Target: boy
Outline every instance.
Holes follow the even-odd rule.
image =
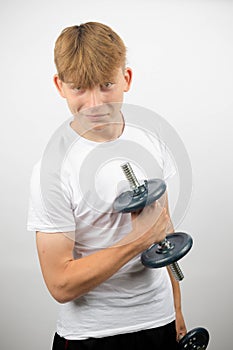
[[[162,154],[156,141],[149,144],[147,135],[127,124],[127,116],[121,110],[124,93],[130,89],[132,78],[132,70],[126,66],[126,48],[120,37],[109,27],[101,23],[91,22],[64,29],[55,44],[55,61],[57,72],[54,77],[54,82],[61,96],[66,100],[73,117],[61,127],[49,144],[41,161],[34,167],[31,184],[31,198],[28,222],[28,229],[36,232],[37,248],[44,280],[51,294],[60,304],[60,312],[53,344],[53,350],[68,349],[102,349],[141,349],[144,343],[158,349],[176,349],[179,337],[187,332],[182,315],[179,284],[175,281],[168,268],[148,269],[143,266],[140,260],[140,254],[154,243],[160,241],[165,237],[170,220],[167,200],[163,209],[157,204],[145,207],[141,213],[125,214],[113,213],[112,206],[116,192],[110,190],[123,179],[118,166],[122,161],[122,151],[118,157],[117,151],[127,142],[137,141],[147,144],[149,149],[153,148],[157,163],[162,165]],[[106,162],[101,162],[94,154],[106,154],[110,153]],[[99,161],[100,171],[93,171],[92,164]],[[101,173],[101,165],[105,169]],[[140,175],[140,167],[136,170]],[[88,159],[89,167],[85,166]]]

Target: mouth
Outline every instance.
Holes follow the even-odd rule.
[[[101,119],[105,118],[109,116],[109,113],[104,113],[106,114],[85,114],[85,117],[91,120],[94,120]]]

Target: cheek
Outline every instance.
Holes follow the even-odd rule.
[[[124,88],[123,86],[119,86],[114,92],[112,95],[112,99],[114,99],[114,101],[118,102],[122,101],[122,100],[124,93]]]
[[[77,109],[74,104],[74,103],[69,100],[67,100],[67,104],[69,109],[72,115],[73,114],[74,115],[76,113]]]
[[[70,95],[67,99],[67,103],[70,109],[75,110],[79,109],[80,105],[80,99],[78,99],[72,96],[70,98]]]

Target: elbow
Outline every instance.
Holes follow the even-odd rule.
[[[69,286],[68,283],[60,283],[57,285],[55,285],[48,289],[51,295],[58,303],[63,304],[64,304],[78,298],[80,296],[78,292],[75,293],[71,291]]]
[[[64,304],[68,302],[74,300],[72,299],[71,299],[67,296],[63,294],[51,292],[52,297],[56,300],[55,301],[59,303],[60,304]]]

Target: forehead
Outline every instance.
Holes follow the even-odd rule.
[[[78,72],[69,76],[64,82],[72,86],[87,88],[92,88],[95,86],[100,85],[104,83],[110,82],[115,83],[120,80],[123,76],[123,70],[122,68],[118,68],[110,72],[106,72],[102,74],[96,74],[98,75],[92,77],[92,79],[87,79],[87,77],[84,73],[84,76],[78,74]]]

